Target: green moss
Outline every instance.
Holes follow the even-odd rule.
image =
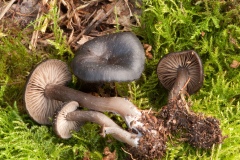
[[[221,145],[216,145],[210,150],[202,150],[193,148],[187,144],[181,142],[171,138],[168,143],[168,149],[164,159],[239,159],[240,127],[240,123],[239,119],[240,113],[240,75],[239,68],[234,69],[230,67],[232,60],[236,60],[240,61],[240,19],[240,5],[234,1],[205,1],[189,0],[185,1],[169,0],[143,0],[144,10],[141,19],[142,26],[134,29],[134,32],[142,38],[143,43],[151,44],[153,48],[152,52],[153,56],[152,60],[146,59],[145,70],[140,80],[127,84],[117,84],[117,91],[122,96],[129,96],[130,100],[142,109],[152,109],[158,111],[162,106],[166,105],[168,92],[159,83],[156,73],[156,66],[160,58],[166,54],[172,52],[193,49],[199,54],[203,62],[205,78],[204,84],[201,90],[190,97],[193,103],[192,109],[196,112],[201,112],[207,116],[213,116],[220,120],[223,134],[228,136]],[[9,30],[6,37],[0,37],[0,55],[1,59],[0,64],[0,128],[0,159],[83,159],[83,157],[89,157],[92,159],[102,159],[104,147],[108,146],[112,151],[116,150],[118,155],[118,159],[125,159],[127,154],[120,148],[124,145],[110,137],[102,138],[99,134],[100,129],[98,125],[87,124],[69,140],[61,140],[55,136],[51,127],[40,126],[35,123],[25,114],[20,114],[17,109],[23,107],[22,97],[26,80],[31,68],[44,59],[49,58],[57,58],[69,62],[73,55],[60,28],[57,23],[57,8],[55,7],[49,14],[40,19],[41,23],[47,18],[54,22],[49,29],[53,31],[56,40],[49,41],[52,47],[39,48],[35,51],[28,50],[28,43],[30,40],[24,33],[27,29],[20,33],[14,32],[14,37]],[[35,30],[42,28],[34,23],[28,27],[34,26]],[[117,123],[123,123],[118,116]]]
[[[65,154],[71,151],[70,145],[63,145],[63,143],[53,143],[56,141],[56,137],[52,136],[52,132],[48,127],[44,126],[31,125],[27,122],[25,122],[22,116],[20,116],[17,110],[16,103],[14,107],[0,108],[1,117],[0,118],[0,142],[1,140],[0,146],[0,150],[2,154],[0,155],[0,159],[26,159],[27,157],[30,159],[46,159],[50,158],[57,159],[61,157],[65,157]]]
[[[14,100],[21,101],[22,97],[22,90],[23,90],[26,79],[26,77],[29,73],[29,71],[32,67],[34,65],[41,59],[40,55],[38,55],[35,53],[30,53],[22,43],[22,38],[23,38],[21,34],[20,34],[15,37],[9,36],[2,38],[1,37],[0,46],[0,51],[1,57],[0,66],[0,81],[1,85],[4,85],[7,78],[7,83],[5,87],[5,94],[3,95],[3,99],[8,103],[12,104]]]
[[[153,47],[154,60],[147,60],[145,73],[147,78],[154,83],[144,82],[142,85],[141,92],[148,94],[155,98],[148,98],[156,101],[152,103],[154,107],[158,108],[157,104],[162,107],[162,102],[158,102],[156,96],[163,101],[166,99],[167,92],[153,80],[157,77],[154,69],[159,59],[164,55],[171,52],[193,49],[198,52],[204,65],[205,79],[203,87],[197,94],[190,96],[193,103],[193,109],[197,112],[201,112],[208,116],[213,116],[219,119],[221,123],[221,127],[224,135],[229,135],[223,144],[215,147],[209,151],[195,149],[186,144],[173,141],[176,145],[169,144],[169,148],[165,159],[238,159],[240,155],[234,154],[240,151],[238,146],[240,138],[237,134],[239,131],[239,122],[237,119],[239,112],[240,89],[239,82],[240,77],[239,68],[235,69],[230,67],[232,60],[239,60],[240,56],[239,38],[240,36],[239,23],[236,19],[235,14],[239,14],[239,4],[231,4],[231,8],[225,9],[231,2],[219,1],[163,1],[157,0],[151,1],[145,0],[145,10],[142,17],[142,27],[138,32],[144,39],[145,43],[151,44]]]

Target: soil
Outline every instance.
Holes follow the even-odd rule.
[[[165,123],[165,127],[169,130],[171,134],[175,134],[180,133],[181,137],[181,140],[183,140],[187,142],[193,146],[194,147],[206,149],[210,149],[214,144],[218,144],[222,143],[225,138],[222,134],[220,127],[220,122],[216,119],[212,117],[207,117],[202,114],[198,114],[194,112],[190,109],[191,104],[187,102],[184,98],[180,98],[177,100],[172,100],[172,101],[168,103],[168,105],[163,107],[159,114],[158,118],[163,118]]]
[[[161,159],[165,154],[167,148],[166,144],[168,137],[168,131],[164,126],[164,122],[163,120],[159,118],[157,119],[155,115],[155,113],[147,111],[142,111],[142,116],[140,121],[144,124],[145,124],[144,127],[138,129],[143,135],[139,141],[139,145],[136,149],[136,147],[129,147],[128,149],[132,156],[132,158],[137,159],[146,159],[144,160],[151,159]]]

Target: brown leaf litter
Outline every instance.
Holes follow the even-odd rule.
[[[35,49],[39,45],[44,45],[48,44],[47,39],[54,39],[54,34],[50,27],[54,24],[50,18],[43,17],[48,13],[52,11],[56,6],[59,8],[58,13],[58,24],[63,31],[63,36],[67,36],[67,41],[71,48],[75,50],[83,43],[84,36],[88,36],[92,37],[101,36],[106,34],[115,32],[117,30],[126,31],[130,31],[132,26],[135,26],[140,24],[138,17],[141,13],[141,8],[138,7],[141,6],[141,1],[127,0],[91,0],[87,1],[69,0],[41,0],[43,1],[35,0],[13,0],[9,2],[0,2],[0,14],[2,11],[2,21],[6,21],[10,19],[16,25],[20,25],[23,29],[31,22],[36,19],[37,21],[34,26],[34,27],[39,29],[33,32],[31,43],[29,49]],[[45,18],[44,22],[42,23],[38,20]]]
[[[233,60],[231,64],[230,65],[231,68],[238,68],[240,66],[240,62],[236,60]]]
[[[144,126],[140,128],[136,128],[142,133],[142,137],[140,138],[138,147],[129,147],[127,152],[131,153],[131,157],[135,159],[160,159],[165,155],[167,147],[166,143],[168,138],[169,133],[167,129],[168,128],[165,128],[163,119],[155,117],[155,113],[151,111],[142,111],[142,116],[140,121],[141,121]]]

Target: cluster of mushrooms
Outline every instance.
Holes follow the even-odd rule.
[[[202,85],[203,73],[200,59],[195,52],[190,51],[179,54],[188,56],[178,58],[174,61],[168,61],[167,58],[173,56],[179,57],[178,53],[167,56],[162,59],[158,66],[158,74],[161,82],[166,88],[171,89],[169,96],[169,103],[167,107],[163,107],[163,111],[158,115],[151,111],[140,110],[132,103],[128,99],[120,97],[101,97],[97,96],[67,87],[67,85],[72,79],[72,75],[67,64],[59,60],[53,59],[46,60],[37,65],[30,75],[25,88],[24,100],[27,112],[37,123],[47,125],[52,125],[56,134],[63,139],[67,139],[71,137],[73,131],[79,131],[82,125],[88,122],[93,122],[98,124],[102,127],[101,134],[104,136],[108,134],[120,141],[128,144],[128,151],[135,157],[141,159],[150,159],[161,158],[164,154],[166,150],[166,146],[167,136],[170,130],[166,126],[167,124],[171,128],[175,128],[174,121],[172,117],[171,107],[184,102],[183,108],[187,108],[187,114],[192,115],[187,104],[183,99],[185,93],[195,93],[196,85]],[[137,80],[141,75],[144,69],[145,59],[145,53],[142,45],[138,38],[131,32],[121,32],[107,35],[95,38],[85,43],[77,50],[76,54],[71,63],[70,67],[74,75],[79,79],[88,83],[113,82],[124,82]],[[124,129],[117,124],[102,112],[110,112],[120,115],[124,120],[128,126],[128,130]],[[195,69],[189,70],[185,68],[193,68]],[[181,60],[185,61],[182,65]],[[197,60],[198,65],[194,64]],[[165,72],[161,71],[163,67]],[[173,71],[174,67],[178,68]],[[194,68],[197,65],[198,69]]]

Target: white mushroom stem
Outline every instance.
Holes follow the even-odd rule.
[[[120,128],[115,122],[108,117],[102,113],[94,111],[85,111],[77,110],[79,111],[75,111],[67,113],[66,118],[67,121],[77,121],[85,123],[86,122],[91,122],[96,123],[102,126],[107,126],[116,127]]]
[[[107,134],[111,134],[114,138],[120,141],[128,144],[133,147],[138,147],[139,143],[140,136],[136,135],[137,134],[130,133],[125,130],[121,129],[123,128],[109,127],[103,127],[102,133],[104,137]]]
[[[124,118],[127,124],[131,129],[131,125],[130,125],[133,121],[137,121],[141,116],[141,112],[137,109],[137,107],[128,100],[124,98],[116,97],[98,97],[79,91],[60,85],[49,84],[45,87],[44,94],[47,98],[58,100],[61,101],[77,101],[80,105],[89,109],[104,112],[111,112],[119,114],[120,116]]]
[[[75,112],[71,112],[66,115],[66,120],[68,121],[85,122],[93,122],[103,126],[103,136],[105,137],[106,134],[110,134],[116,139],[120,141],[128,144],[135,147],[138,145],[139,138],[136,134],[130,133],[124,130],[120,127],[112,120],[108,117],[102,113],[94,111],[73,111]]]

